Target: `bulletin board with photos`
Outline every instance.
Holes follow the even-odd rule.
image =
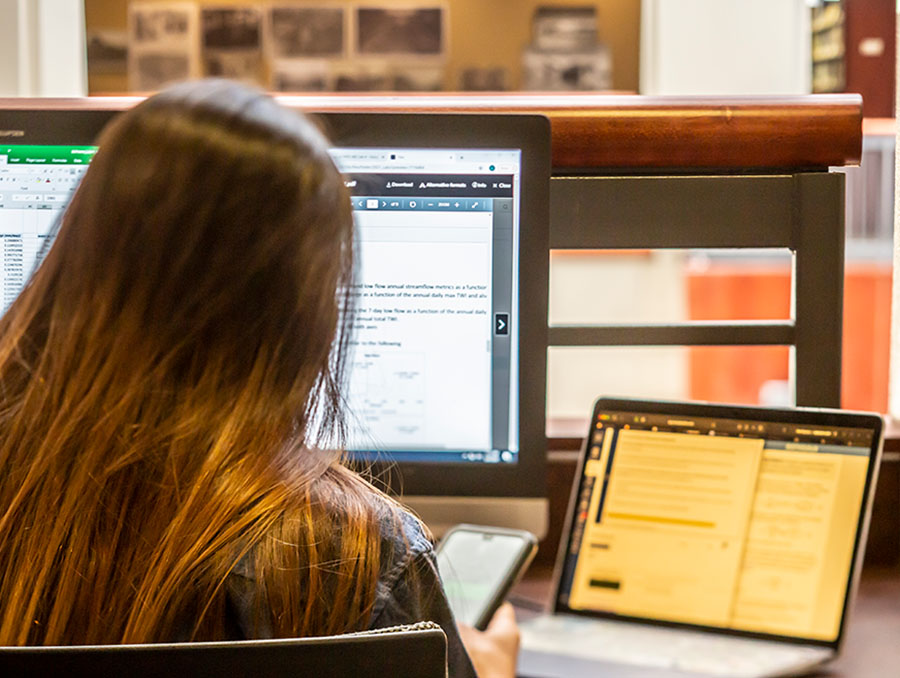
[[[89,69],[93,72],[109,72],[117,66],[127,72],[128,90],[139,92],[154,91],[176,81],[201,77],[225,77],[255,84],[274,91],[434,91],[442,88],[447,47],[447,6],[438,3],[383,7],[336,2],[311,3],[281,2],[216,5],[204,2],[150,0],[129,2],[127,31],[124,36],[88,34]]]

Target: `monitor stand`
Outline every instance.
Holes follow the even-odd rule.
[[[548,500],[543,497],[461,497],[405,496],[400,502],[421,518],[437,539],[450,528],[460,523],[466,523],[528,530],[541,539],[546,535],[548,527]]]

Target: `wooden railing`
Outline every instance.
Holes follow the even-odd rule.
[[[305,111],[501,112],[542,113],[551,119],[554,170],[561,172],[594,168],[642,170],[729,169],[735,170],[817,168],[857,164],[861,156],[862,101],[858,95],[817,95],[798,97],[647,97],[623,95],[551,94],[470,95],[449,93],[421,95],[368,95],[338,94],[278,97],[285,105]],[[140,101],[142,97],[93,97],[81,99],[0,99],[0,108],[40,108],[125,109]]]

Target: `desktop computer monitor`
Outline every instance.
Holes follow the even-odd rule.
[[[323,126],[333,143],[332,154],[350,192],[357,231],[357,274],[351,294],[356,307],[347,395],[350,457],[370,466],[438,533],[457,522],[478,522],[546,531],[547,514],[544,485],[546,346],[548,269],[549,124],[540,116],[334,113],[322,115]],[[120,99],[104,105],[102,100],[90,103],[94,110],[28,110],[0,105],[0,267],[4,309],[11,303],[36,265],[58,217],[90,163],[97,133],[124,105]]]

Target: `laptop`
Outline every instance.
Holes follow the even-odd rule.
[[[551,612],[523,621],[519,674],[536,678],[555,676],[722,676],[754,678],[803,674],[834,658],[840,651],[860,569],[883,439],[882,420],[878,415],[819,409],[777,409],[602,398],[595,403],[575,478],[555,573]]]

